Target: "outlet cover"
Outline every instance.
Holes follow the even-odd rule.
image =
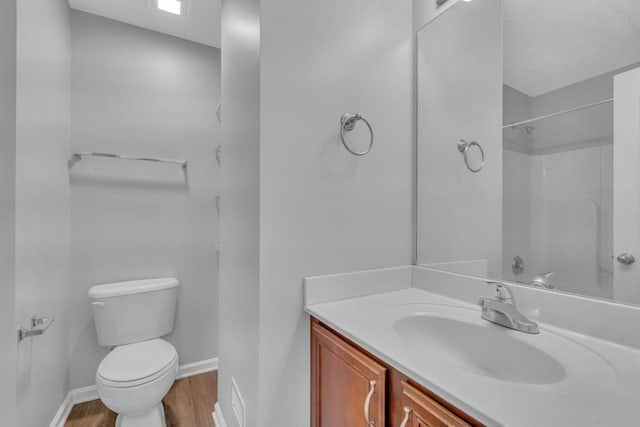
[[[236,382],[232,376],[231,404],[237,423],[239,427],[245,427],[245,404],[243,400]]]

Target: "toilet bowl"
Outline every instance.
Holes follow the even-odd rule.
[[[118,414],[116,427],[138,427],[165,426],[164,410],[161,401],[172,386],[178,371],[178,356],[173,346],[169,343],[160,339],[153,340],[120,346],[111,351],[101,362],[96,375],[97,390],[101,400],[107,407]]]
[[[172,386],[178,372],[178,355],[173,345],[159,338],[173,331],[179,281],[174,278],[159,278],[98,285],[90,288],[89,293],[99,345],[114,347],[101,362],[96,372],[96,384],[98,393],[104,405],[118,414],[116,427],[166,427],[162,400]]]

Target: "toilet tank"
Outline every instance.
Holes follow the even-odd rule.
[[[158,338],[171,332],[174,326],[179,280],[175,278],[158,278],[96,285],[90,288],[88,293],[93,313],[99,344],[103,346],[116,346]]]

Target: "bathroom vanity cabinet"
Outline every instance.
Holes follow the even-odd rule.
[[[443,427],[484,426],[479,422],[385,363],[381,361],[312,317],[311,322],[311,427],[373,427],[377,426],[400,427]]]

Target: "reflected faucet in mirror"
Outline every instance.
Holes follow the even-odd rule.
[[[554,284],[550,283],[550,278],[553,274],[553,272],[547,272],[534,277],[534,278],[529,284],[532,286],[539,287],[547,289],[555,289],[556,287]]]

